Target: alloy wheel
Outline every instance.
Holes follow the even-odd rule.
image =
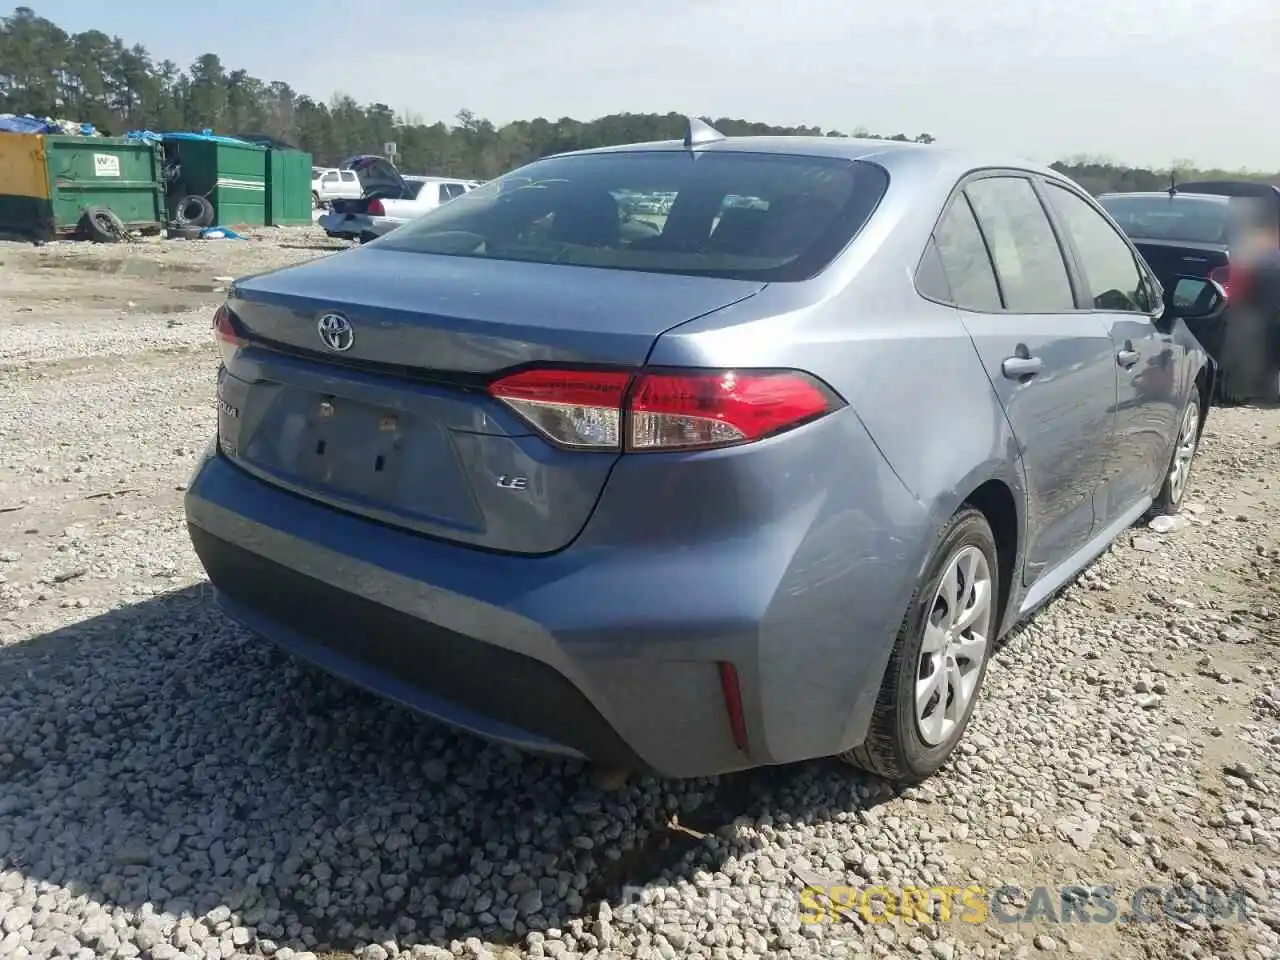
[[[974,695],[988,651],[993,620],[995,583],[985,553],[975,546],[968,546],[956,552],[945,567],[925,623],[915,690],[916,719],[921,739],[931,747],[946,742],[963,722]]]
[[[1180,503],[1188,483],[1192,462],[1197,449],[1198,436],[1199,410],[1194,402],[1187,406],[1182,422],[1168,479],[1170,498],[1173,504]]]

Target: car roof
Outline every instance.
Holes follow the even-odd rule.
[[[1204,194],[1189,192],[1177,191],[1171,194],[1168,190],[1163,191],[1117,191],[1100,194],[1097,199],[1117,197],[1145,198],[1171,200],[1185,198],[1222,204],[1229,204],[1232,198],[1218,194]]]
[[[1254,180],[1230,179],[1190,180],[1186,182],[1190,188],[1210,189],[1217,195],[1222,195],[1222,191],[1232,191],[1230,195],[1241,197],[1250,197],[1269,198],[1280,195],[1280,185]]]
[[[1062,180],[1069,179],[1046,166],[1013,155],[931,144],[849,137],[751,136],[747,137],[731,137],[686,148],[682,141],[672,140],[608,146],[561,153],[558,157],[620,153],[678,151],[689,149],[699,153],[737,152],[822,158],[826,157],[874,162],[892,172],[896,169],[931,169],[936,172],[954,172],[959,176],[969,171],[986,168],[1023,170]]]
[[[403,175],[404,179],[418,182],[429,183],[433,183],[437,182],[444,183],[457,183],[466,184],[472,182],[461,178],[436,176],[414,175]]]

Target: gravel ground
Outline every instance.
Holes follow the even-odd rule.
[[[895,795],[882,783],[826,762],[683,783],[636,782],[602,793],[579,764],[524,756],[458,734],[301,667],[233,626],[216,611],[183,529],[180,491],[212,428],[215,358],[207,321],[227,278],[323,254],[336,246],[305,229],[265,232],[248,242],[0,246],[0,958],[391,957],[1020,957],[1059,953],[1096,958],[1280,958],[1280,516],[1280,409],[1215,409],[1196,470],[1186,524],[1169,532],[1135,529],[1007,645],[992,668],[975,721],[956,761],[927,785]],[[801,886],[1021,886],[1004,913],[1024,922],[869,920],[854,908],[823,924],[801,923]],[[1122,917],[1135,890],[1244,892],[1247,917],[1163,916],[1146,923],[1064,922],[1058,889],[1111,885]]]

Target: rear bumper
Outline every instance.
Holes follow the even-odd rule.
[[[346,590],[333,590],[331,586],[219,538],[193,523],[189,528],[194,548],[217,588],[218,603],[233,619],[297,656],[357,684],[474,733],[532,750],[581,757],[595,757],[628,767],[643,765],[572,683],[543,662],[466,636]],[[535,729],[556,733],[556,739],[528,732]]]
[[[330,213],[321,216],[318,222],[329,236],[354,239],[364,235],[381,236],[406,222],[398,219],[354,214],[343,214]]]
[[[830,497],[791,498],[773,521],[746,514],[732,491],[708,502],[704,470],[720,470],[740,452],[727,451],[678,472],[681,482],[661,481],[649,471],[672,469],[653,456],[616,469],[595,515],[576,543],[555,555],[511,556],[445,543],[332,509],[259,480],[216,455],[197,468],[185,500],[191,540],[225,610],[244,625],[321,668],[457,727],[522,748],[577,756],[668,777],[701,776],[834,754],[862,742],[886,661],[921,559],[904,544],[926,541],[924,513],[879,461],[864,461],[846,488],[860,496],[859,482],[876,479],[875,502],[855,509]],[[819,451],[865,454],[837,422],[749,454],[759,470],[822,456]],[[748,744],[744,751],[735,742],[719,664],[732,663],[738,676]],[[671,516],[671,524],[635,526],[637,516],[659,516],[683,500],[683,481],[703,490],[699,521]],[[745,536],[713,535],[719,512],[746,526]]]

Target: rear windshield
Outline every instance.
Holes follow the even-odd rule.
[[[471,191],[374,243],[390,249],[497,260],[564,264],[641,271],[769,281],[801,280],[820,272],[848,243],[872,214],[888,185],[888,173],[871,163],[841,159],[721,152],[645,151],[577,155],[540,160]]]
[[[1104,196],[1099,198],[1099,202],[1131,238],[1213,244],[1227,244],[1231,239],[1231,206],[1225,202],[1185,196],[1167,197]]]

